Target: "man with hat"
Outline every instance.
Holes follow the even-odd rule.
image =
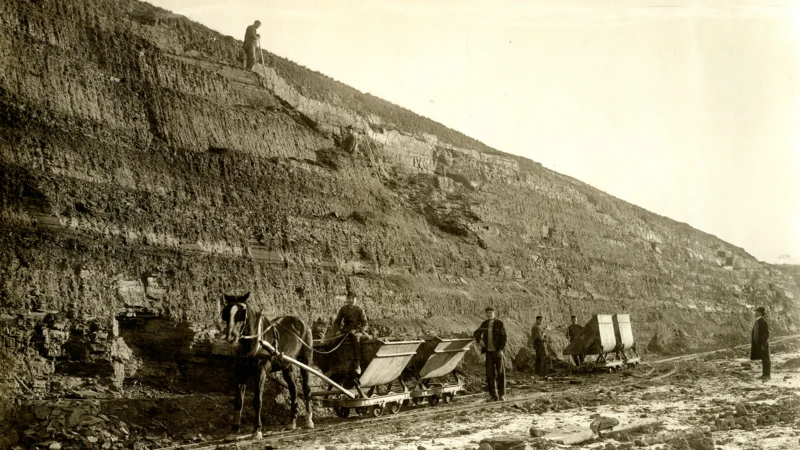
[[[486,378],[490,396],[490,401],[505,401],[505,382],[504,349],[506,345],[507,337],[503,322],[495,317],[495,309],[490,306],[485,309],[485,314],[486,320],[483,321],[478,329],[474,332],[473,337],[481,348],[481,353],[486,355],[485,366]]]
[[[531,330],[531,338],[533,342],[535,353],[535,371],[536,375],[543,377],[546,375],[546,347],[545,342],[547,338],[545,329],[542,325],[543,321],[543,316],[536,316],[535,323]]]
[[[247,70],[251,70],[256,62],[256,51],[260,35],[256,32],[262,23],[257,19],[253,24],[247,27],[243,45],[243,47],[246,57],[246,66]]]
[[[337,316],[334,321],[334,331],[336,335],[341,334],[349,334],[354,349],[353,372],[357,375],[361,375],[361,369],[360,365],[361,359],[361,351],[360,342],[361,338],[366,332],[368,325],[367,317],[363,309],[358,305],[356,305],[357,298],[356,294],[352,292],[348,292],[346,302],[340,309]]]
[[[769,334],[769,327],[767,322],[764,317],[766,312],[764,307],[757,307],[754,312],[756,319],[751,334],[751,345],[750,360],[761,360],[762,366],[762,376],[759,378],[763,381],[769,380],[771,376],[771,365],[769,343],[768,344]]]
[[[576,340],[579,335],[583,329],[583,327],[577,323],[577,316],[573,315],[571,317],[571,323],[568,327],[566,332],[566,336],[570,344],[571,343]],[[573,354],[572,359],[576,367],[580,366],[583,361],[583,355]]]

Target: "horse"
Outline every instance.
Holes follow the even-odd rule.
[[[297,396],[297,389],[292,377],[293,365],[284,361],[277,355],[272,353],[261,344],[261,340],[269,342],[276,348],[279,353],[293,358],[308,365],[312,364],[313,342],[311,329],[300,318],[293,316],[282,316],[269,321],[247,304],[250,292],[239,297],[224,295],[225,302],[221,314],[226,326],[226,340],[236,347],[235,380],[237,385],[234,401],[234,419],[228,439],[234,439],[240,429],[243,400],[248,379],[255,377],[255,388],[253,403],[255,414],[253,439],[262,439],[262,422],[261,417],[262,395],[265,381],[270,373],[281,371],[290,395],[291,411],[289,429],[295,429],[298,415]],[[306,428],[314,428],[308,371],[300,368],[303,393],[306,406]]]

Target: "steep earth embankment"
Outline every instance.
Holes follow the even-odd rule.
[[[485,305],[494,304],[512,328],[512,352],[525,343],[525,332],[539,313],[560,326],[572,314],[631,313],[638,342],[657,348],[685,348],[743,339],[751,322],[748,306],[768,305],[776,332],[798,329],[800,315],[795,300],[800,288],[790,277],[720,239],[622,201],[523,158],[501,153],[454,131],[268,53],[266,68],[250,72],[241,69],[240,42],[147,4],[129,0],[3,0],[0,6],[0,293],[2,392],[11,396],[56,394],[93,378],[118,389],[125,378],[166,385],[214,390],[225,384],[208,375],[221,364],[215,361],[220,294],[253,291],[254,301],[270,315],[292,313],[309,321],[334,315],[346,291],[356,291],[378,330],[396,335],[465,333],[474,328]]]

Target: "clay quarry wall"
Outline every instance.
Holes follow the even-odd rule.
[[[713,236],[649,212],[522,158],[495,151],[458,133],[268,53],[265,72],[242,71],[240,42],[147,4],[128,0],[4,0],[0,5],[0,355],[3,393],[47,396],[90,377],[118,389],[125,378],[203,390],[221,388],[203,374],[225,350],[216,340],[221,294],[252,291],[254,301],[270,315],[293,314],[309,321],[334,315],[348,289],[358,294],[377,331],[395,336],[468,333],[478,324],[485,304],[493,304],[512,329],[512,351],[525,344],[525,334],[537,314],[547,317],[558,343],[570,314],[631,313],[640,348],[683,349],[743,340],[751,324],[750,306],[767,305],[776,332],[796,331],[800,321],[796,300],[800,289],[790,276]]]

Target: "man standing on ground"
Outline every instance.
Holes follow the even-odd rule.
[[[535,373],[539,376],[545,376],[545,369],[546,347],[545,343],[546,337],[546,332],[542,326],[543,318],[542,316],[537,316],[536,319],[535,324],[532,328],[531,335],[533,342],[536,355],[535,358]]]
[[[507,335],[502,321],[495,318],[495,309],[490,306],[485,309],[486,319],[472,335],[481,348],[481,353],[486,355],[485,366],[486,378],[490,395],[490,401],[505,401],[505,383],[504,350],[507,339]]]
[[[353,372],[357,375],[361,375],[361,354],[360,339],[366,332],[368,325],[367,317],[364,311],[360,306],[356,305],[357,297],[355,293],[349,292],[347,296],[346,304],[341,307],[337,316],[334,322],[334,327],[335,335],[344,334],[349,334],[354,349]]]
[[[567,329],[566,336],[571,344],[575,340],[580,333],[582,331],[583,327],[577,323],[577,318],[574,314],[571,317],[571,323]],[[575,366],[579,366],[583,361],[583,355],[572,354],[572,359]]]
[[[247,27],[243,46],[246,57],[246,66],[247,70],[251,70],[255,64],[256,58],[256,51],[260,35],[256,33],[261,24],[261,22],[257,19],[253,24]]]
[[[754,312],[756,319],[754,323],[751,335],[751,349],[750,360],[761,360],[762,366],[762,376],[759,378],[763,381],[769,380],[771,376],[771,365],[769,343],[768,344],[769,334],[769,327],[767,322],[764,317],[765,315],[765,307],[758,307]]]

